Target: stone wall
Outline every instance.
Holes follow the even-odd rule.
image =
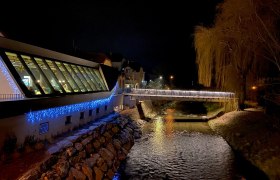
[[[67,137],[62,140],[57,142],[47,149],[51,155],[50,158],[39,164],[36,168],[32,169],[23,175],[20,179],[96,179],[112,179],[120,164],[126,157],[134,143],[134,138],[140,138],[141,132],[134,121],[125,116],[114,115],[98,123],[93,123]]]

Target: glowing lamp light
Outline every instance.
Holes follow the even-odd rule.
[[[162,79],[164,77],[160,76],[159,79]]]
[[[257,88],[257,86],[252,86],[251,88],[252,90],[256,90]]]
[[[172,74],[170,77],[171,80],[175,78],[174,77]]]

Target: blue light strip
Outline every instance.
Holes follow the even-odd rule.
[[[63,116],[69,115],[72,113],[76,112],[80,112],[91,109],[94,109],[101,106],[108,104],[111,100],[113,96],[116,89],[116,85],[111,95],[108,98],[100,99],[82,103],[69,105],[58,107],[42,110],[32,112],[32,111],[27,114],[27,119],[29,123],[41,122],[47,119],[50,120]]]
[[[0,69],[3,74],[8,82],[14,94],[22,94],[15,83],[8,70],[3,62],[3,60],[0,55]]]

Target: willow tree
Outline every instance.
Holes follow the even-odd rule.
[[[276,0],[225,0],[223,3],[219,4],[217,8],[219,13],[217,14],[214,25],[211,27],[196,27],[195,32],[194,42],[197,55],[198,73],[200,83],[206,86],[215,86],[222,89],[235,91],[239,97],[241,108],[244,103],[246,96],[246,86],[248,74],[252,72],[257,79],[262,65],[268,60],[274,63],[280,71],[280,48],[278,29],[280,17],[279,8],[280,10],[280,1]],[[234,81],[229,77],[233,77],[237,80]]]

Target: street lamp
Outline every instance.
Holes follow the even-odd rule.
[[[173,82],[174,76],[172,75],[171,74],[169,78],[170,80],[170,89],[174,88],[173,87]]]
[[[160,76],[159,79],[162,79],[164,77]]]
[[[251,88],[252,90],[256,90],[257,88],[257,86],[252,86]]]

